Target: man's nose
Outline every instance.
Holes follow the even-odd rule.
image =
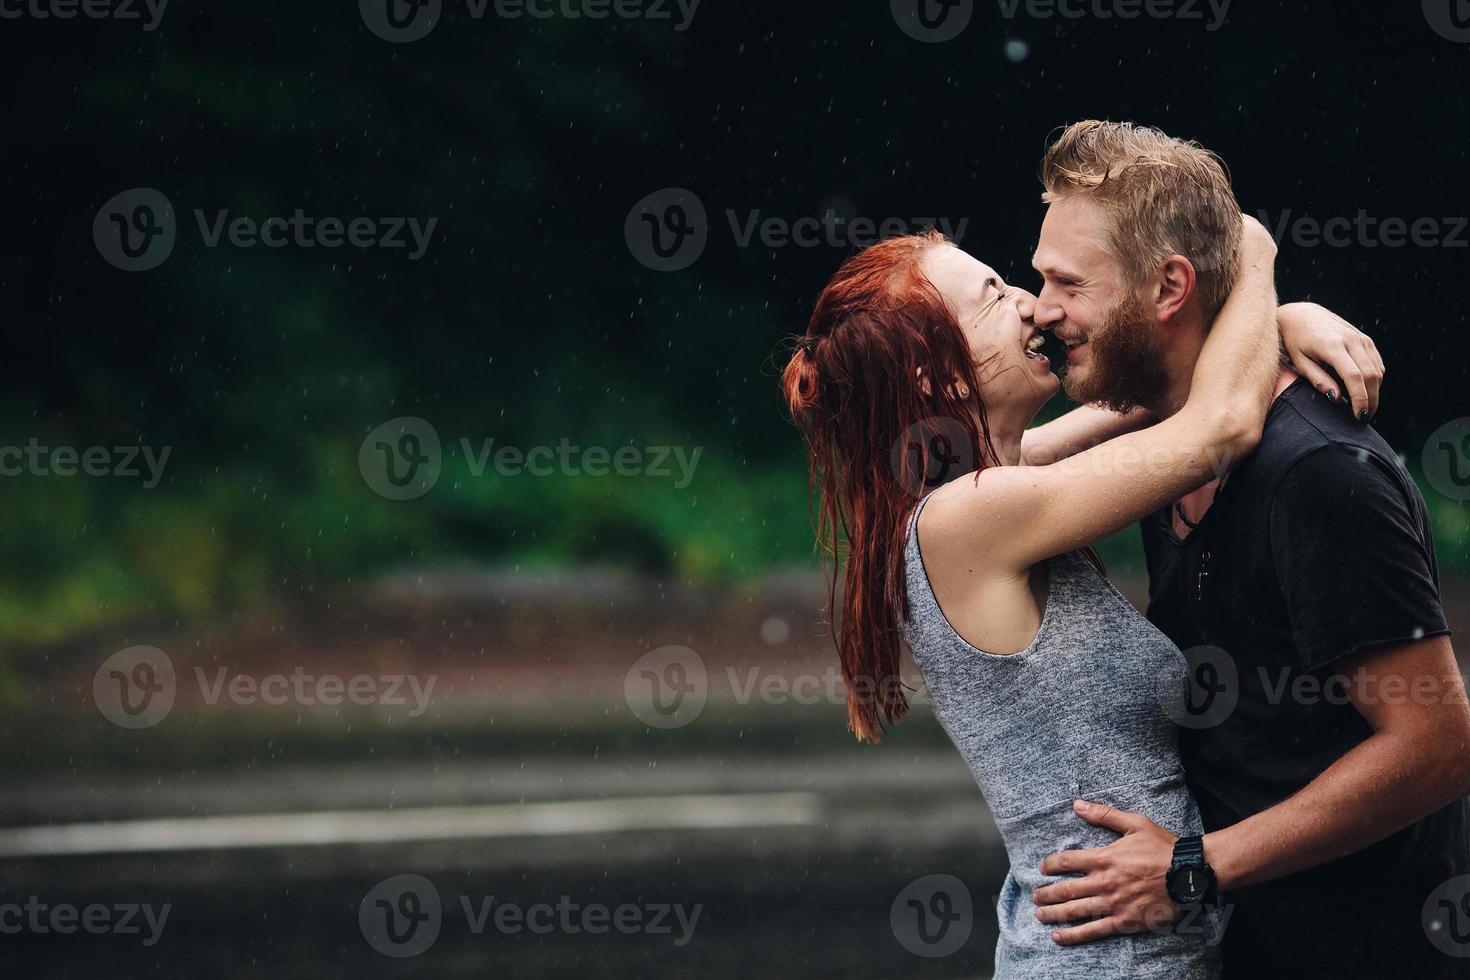
[[[1056,325],[1063,317],[1062,306],[1049,296],[1050,288],[1044,286],[1039,296],[1035,298],[1033,316],[1034,321],[1040,328],[1047,329]]]

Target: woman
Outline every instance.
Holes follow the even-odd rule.
[[[789,406],[810,447],[820,543],[835,557],[845,549],[845,579],[837,640],[847,691],[849,725],[860,740],[873,741],[908,709],[898,670],[901,641],[907,640],[939,719],[970,765],[996,818],[1012,865],[998,902],[997,977],[1212,977],[1219,963],[1202,930],[1187,936],[1165,927],[1076,947],[1060,947],[1037,919],[1029,895],[1045,882],[1037,867],[1047,852],[1109,844],[1109,834],[1076,818],[1071,802],[1079,797],[1140,813],[1180,833],[1202,833],[1198,811],[1183,782],[1174,729],[1157,690],[1161,677],[1184,678],[1183,655],[1108,584],[1088,546],[1209,481],[1223,462],[1249,452],[1259,440],[1279,366],[1273,240],[1260,224],[1246,217],[1241,274],[1201,353],[1187,403],[1175,416],[1139,431],[1140,417],[1108,420],[1096,410],[1047,439],[1049,454],[1082,449],[1064,461],[1023,466],[1022,433],[1060,385],[1040,347],[1029,296],[934,233],[887,240],[848,260],[824,292],[781,380]],[[1327,315],[1287,332],[1287,347],[1299,364],[1306,348],[1323,349],[1322,332],[1355,330]]]

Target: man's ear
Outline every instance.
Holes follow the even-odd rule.
[[[1159,269],[1154,300],[1154,314],[1160,323],[1168,322],[1177,316],[1195,294],[1196,286],[1196,273],[1192,263],[1185,257],[1176,254],[1168,257]]]

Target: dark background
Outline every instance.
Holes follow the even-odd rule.
[[[1452,218],[1470,213],[1466,160],[1470,46],[1433,30],[1434,5],[1234,2],[1216,31],[1203,19],[1115,19],[1005,16],[997,3],[974,3],[966,30],[944,44],[915,41],[885,3],[742,4],[703,0],[685,31],[674,20],[473,17],[456,1],[427,38],[397,45],[373,35],[352,3],[171,2],[156,30],[120,20],[3,18],[5,227],[0,282],[9,370],[0,397],[0,443],[172,447],[163,482],[31,475],[0,480],[0,691],[15,717],[6,765],[23,784],[10,823],[146,812],[129,788],[156,779],[239,778],[238,796],[251,797],[267,766],[480,756],[545,767],[620,751],[731,760],[754,743],[775,756],[851,752],[835,707],[756,722],[737,718],[661,741],[585,699],[570,705],[540,688],[504,688],[502,710],[534,717],[519,740],[492,721],[430,719],[407,734],[349,720],[252,728],[222,714],[139,743],[100,723],[81,695],[102,658],[135,642],[217,659],[270,649],[277,663],[352,662],[372,636],[420,667],[440,653],[488,676],[511,664],[574,679],[595,663],[618,673],[646,649],[668,643],[827,665],[804,493],[804,457],[776,396],[783,338],[802,329],[813,298],[850,248],[738,246],[727,215],[967,218],[963,246],[1024,287],[1042,210],[1036,164],[1053,129],[1084,117],[1141,120],[1224,155],[1244,209],[1298,217]],[[1375,337],[1390,371],[1378,426],[1418,475],[1426,435],[1466,412],[1466,234],[1458,247],[1280,246],[1279,295],[1324,302]],[[878,940],[855,910],[835,915],[828,961],[787,927],[834,906],[791,899],[790,881],[877,860],[895,881],[915,875],[903,833],[858,858],[784,858],[743,878],[729,923],[760,919],[781,969],[852,972],[881,946],[892,967],[983,971],[989,954],[977,944],[966,961],[905,959],[880,925],[892,890],[880,885]],[[703,447],[695,480],[683,489],[657,478],[473,477],[457,446],[461,436],[503,444]],[[414,262],[399,248],[204,247],[192,209],[263,219],[272,215],[437,217],[427,255]],[[445,443],[444,474],[426,497],[397,503],[370,492],[356,464],[363,436],[398,415],[429,419]],[[156,187],[178,211],[178,245],[158,269],[129,273],[106,263],[92,237],[93,217],[115,193]],[[691,189],[708,209],[708,247],[687,270],[658,273],[637,261],[623,223],[638,200],[669,186]],[[1451,602],[1470,568],[1470,518],[1462,504],[1426,486]],[[346,912],[340,953],[246,930],[253,955],[315,974],[363,954]],[[467,576],[455,602],[432,596],[406,610],[378,599],[384,577],[442,574]],[[653,972],[648,956],[608,957],[585,936],[570,954],[514,960],[529,976],[601,965]],[[275,887],[228,874],[208,885],[221,910],[194,943],[229,948],[234,902]],[[732,618],[785,603],[795,638],[783,649]],[[748,931],[734,928],[701,954],[704,970],[730,969]],[[65,793],[111,784],[114,810],[50,806]],[[100,863],[89,872],[16,869],[16,881],[69,881],[113,873]],[[208,877],[143,862],[145,890]],[[1105,551],[1123,578],[1136,571],[1131,531]],[[78,968],[117,949],[95,939],[62,950]],[[914,743],[950,758],[931,721],[918,719]],[[464,952],[429,973],[490,963]],[[191,972],[160,951],[148,969]],[[571,602],[590,589],[580,618],[549,602]],[[600,575],[627,589],[608,602]]]

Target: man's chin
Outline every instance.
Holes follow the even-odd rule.
[[[1092,383],[1092,379],[1086,371],[1069,370],[1062,380],[1062,388],[1067,397],[1075,403],[1087,405],[1098,405],[1124,415],[1141,405],[1138,394],[1124,391],[1107,390]]]
[[[1069,367],[1062,376],[1062,389],[1069,399],[1084,404],[1097,401],[1086,368],[1079,370],[1073,367]]]

